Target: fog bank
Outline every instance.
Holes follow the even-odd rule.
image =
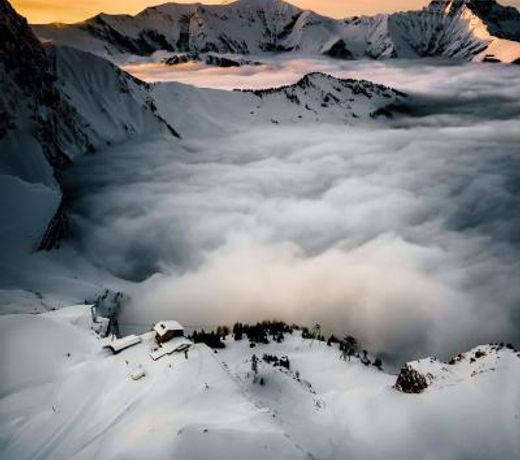
[[[122,321],[146,325],[159,318],[175,318],[197,327],[274,317],[305,324],[320,322],[325,330],[354,333],[372,350],[391,353],[403,359],[431,353],[444,356],[482,342],[520,339],[520,245],[520,133],[519,116],[520,77],[499,66],[495,71],[476,72],[465,66],[451,69],[458,78],[435,83],[425,74],[414,117],[402,116],[386,128],[317,126],[310,127],[264,126],[216,139],[185,139],[179,146],[162,137],[112,148],[102,155],[84,160],[71,174],[77,198],[73,206],[77,247],[92,261],[120,276],[137,282],[133,303]],[[418,70],[411,67],[408,77],[412,81]]]

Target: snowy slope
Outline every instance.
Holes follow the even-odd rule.
[[[257,105],[252,114],[258,114],[264,118],[271,117],[272,122],[276,123],[280,120],[303,121],[325,121],[336,124],[342,120],[347,123],[351,123],[358,119],[366,120],[380,116],[392,116],[391,108],[403,101],[406,95],[390,88],[367,81],[359,80],[346,80],[338,79],[322,73],[313,73],[305,76],[296,83],[285,87],[268,90],[251,91],[257,98]]]
[[[206,134],[218,135],[224,130],[238,130],[261,124],[294,124],[323,123],[349,125],[369,122],[380,117],[391,117],[394,108],[405,101],[407,95],[393,89],[364,80],[348,80],[338,79],[322,73],[313,73],[305,76],[295,83],[284,87],[255,91],[224,91],[195,88],[176,83],[159,83],[151,86],[151,93],[159,115],[179,129],[187,137],[197,137],[202,128]],[[189,105],[190,111],[184,110]]]
[[[225,349],[215,353],[202,344],[195,345],[186,359],[183,354],[174,354],[153,362],[148,353],[153,346],[153,336],[147,333],[142,336],[142,343],[115,355],[100,350],[103,343],[90,329],[89,306],[76,306],[37,316],[12,315],[0,317],[2,369],[9,369],[0,387],[0,453],[2,458],[77,459],[103,458],[254,459],[274,458],[281,459],[432,459],[515,459],[520,451],[519,430],[520,396],[517,385],[520,374],[520,357],[508,349],[495,350],[485,366],[477,363],[464,363],[463,379],[453,379],[446,385],[437,385],[418,395],[403,394],[393,388],[396,377],[353,359],[349,362],[340,360],[338,348],[317,341],[302,339],[298,332],[286,335],[283,343],[258,344],[252,350],[247,340],[236,341],[228,337]],[[289,357],[290,368],[276,367],[262,360],[264,354]],[[146,375],[139,381],[130,380],[131,368],[142,365]],[[260,359],[256,378],[251,364],[253,353]],[[27,346],[27,336],[39,347]]]
[[[94,149],[100,149],[109,144],[118,143],[140,135],[152,135],[159,132],[169,132],[177,138],[179,134],[155,113],[154,105],[149,93],[148,85],[132,77],[105,60],[91,54],[67,47],[59,47],[50,49],[50,56],[54,63],[58,87],[77,112],[76,117]]]
[[[142,344],[115,356],[101,351],[101,344],[88,329],[89,307],[80,306],[36,317],[10,316],[0,318],[2,334],[2,365],[10,368],[9,378],[2,381],[0,408],[1,437],[0,450],[3,458],[46,458],[61,459],[84,458],[143,458],[158,459],[229,458],[231,445],[236,458],[262,459],[266,456],[289,459],[305,458],[268,414],[256,408],[206,347],[202,344],[191,350],[189,360],[185,360],[184,355],[174,355],[154,362],[148,355],[152,345],[152,336],[144,335]],[[147,376],[136,383],[129,378],[129,366],[142,364]],[[41,346],[36,353],[24,345],[24,336],[29,333]],[[16,367],[8,362],[10,356],[16,356],[25,365]],[[70,321],[84,325],[87,320],[87,330],[73,325]]]
[[[514,8],[503,7],[493,0],[435,0],[423,10],[341,20],[330,19],[307,10],[302,10],[280,0],[239,0],[226,5],[177,4],[171,3],[149,8],[135,16],[101,14],[83,22],[71,25],[57,24],[32,26],[40,39],[84,49],[117,62],[124,62],[139,56],[147,56],[159,50],[171,52],[224,53],[246,54],[268,52],[299,52],[325,54],[344,59],[368,57],[379,59],[392,57],[413,58],[428,56],[438,56],[468,60],[482,60],[488,54],[498,60],[512,62],[520,58],[519,30],[520,26],[520,13]]]
[[[435,358],[427,358],[405,364],[405,372],[412,370],[420,375],[419,379],[423,380],[427,386],[421,391],[439,389],[456,385],[471,385],[472,380],[493,372],[500,372],[504,366],[514,366],[518,358],[520,358],[520,352],[516,351],[512,345],[497,344],[476,347],[468,352],[461,353],[454,357],[447,363],[442,362]]]
[[[417,12],[391,15],[388,20],[388,30],[394,45],[395,55],[400,56],[414,55],[421,56],[443,56],[462,59],[473,59],[479,61],[487,57],[496,59],[503,62],[512,62],[520,57],[520,48],[518,32],[520,28],[520,13],[514,8],[505,8],[490,0],[483,1],[467,0],[449,0],[445,1],[433,1],[429,7]],[[496,17],[489,10],[500,12]],[[488,4],[488,9],[481,7]]]
[[[65,225],[62,210],[62,193],[57,177],[58,173],[71,165],[74,159],[83,154],[104,148],[108,144],[122,142],[134,136],[162,132],[178,136],[175,130],[156,114],[146,86],[103,59],[74,49],[60,48],[45,49],[32,33],[25,20],[18,15],[5,0],[0,0],[0,32],[3,38],[0,45],[0,206],[2,221],[0,228],[0,251],[7,264],[17,252],[27,253],[39,249],[50,249],[63,234]]]
[[[70,164],[72,154],[86,146],[86,141],[74,121],[74,110],[64,99],[54,85],[54,78],[51,66],[41,45],[31,31],[24,19],[17,15],[7,2],[1,0],[0,8],[0,98],[0,185],[2,220],[0,227],[0,250],[5,258],[15,248],[20,248],[24,251],[31,251],[39,246],[47,225],[59,208],[62,196],[54,173]]]

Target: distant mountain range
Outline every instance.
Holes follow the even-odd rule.
[[[39,39],[79,48],[118,62],[126,60],[131,55],[146,56],[160,50],[175,52],[252,54],[267,52],[297,52],[326,55],[343,59],[371,58],[376,59],[438,57],[480,61],[520,62],[520,13],[516,8],[503,6],[492,0],[435,0],[422,10],[369,17],[357,17],[340,20],[323,16],[309,10],[304,10],[280,0],[239,0],[234,3],[223,5],[182,4],[170,3],[148,8],[135,16],[100,14],[83,22],[70,25],[60,24],[36,25],[32,27]]]

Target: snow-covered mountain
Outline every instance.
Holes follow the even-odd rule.
[[[146,85],[123,73],[110,62],[75,49],[59,48],[44,49],[25,22],[8,3],[2,0],[0,6],[2,14],[0,25],[2,37],[0,67],[0,166],[1,208],[4,222],[16,222],[16,225],[2,225],[0,232],[3,255],[18,250],[50,249],[63,234],[65,227],[60,186],[57,180],[58,173],[71,165],[74,159],[80,155],[100,149],[111,143],[124,141],[132,136],[164,130],[178,136],[174,129],[155,113]]]
[[[89,302],[101,290],[105,312],[112,310],[108,288],[160,291],[161,285],[124,279],[108,272],[111,255],[102,248],[129,237],[102,224],[100,244],[91,255],[79,245],[63,244],[59,251],[51,251],[66,233],[69,199],[79,208],[90,200],[94,211],[111,216],[125,230],[141,219],[129,244],[139,259],[151,251],[150,240],[157,240],[160,252],[170,252],[168,234],[179,233],[183,252],[199,246],[211,257],[212,248],[196,242],[227,236],[226,224],[240,230],[236,243],[229,237],[230,256],[253,226],[264,236],[273,230],[264,223],[289,215],[275,224],[283,228],[283,245],[273,245],[273,253],[297,275],[302,250],[291,235],[318,221],[329,221],[326,226],[313,228],[312,236],[338,232],[345,247],[356,242],[346,238],[350,224],[356,236],[374,238],[355,222],[359,212],[372,228],[395,213],[402,222],[408,201],[428,200],[422,189],[407,188],[406,181],[424,181],[419,164],[431,160],[474,167],[474,156],[436,155],[443,144],[433,143],[437,132],[450,138],[462,125],[438,131],[420,130],[425,142],[413,144],[391,132],[407,129],[382,129],[383,147],[369,139],[402,104],[414,104],[407,94],[364,80],[340,79],[314,72],[287,86],[257,91],[216,91],[172,83],[144,84],[107,60],[161,49],[217,53],[304,50],[346,58],[369,55],[376,57],[444,55],[479,59],[492,52],[495,58],[517,40],[514,14],[493,4],[488,8],[471,1],[432,4],[426,12],[337,21],[276,1],[242,0],[231,5],[210,7],[171,4],[147,10],[137,17],[101,15],[80,25],[36,28],[56,35],[57,42],[74,46],[43,46],[6,0],[0,0],[0,367],[0,458],[5,459],[258,459],[403,460],[518,459],[520,421],[520,353],[509,345],[482,345],[443,363],[432,357],[407,363],[397,376],[366,352],[338,347],[338,339],[326,342],[294,327],[255,341],[223,333],[225,348],[214,350],[199,342],[185,355],[157,343],[155,334],[140,325],[132,346],[114,355],[104,348],[113,339],[97,335],[110,320],[97,317]],[[372,247],[359,248],[341,283],[353,278],[373,278],[386,303],[395,279],[405,286],[398,293],[415,290],[432,298],[447,289],[425,282],[435,278],[436,247],[405,245],[406,251],[390,252],[383,237]],[[325,308],[328,294],[345,303],[330,275],[351,263],[338,245],[318,272],[306,263],[304,281],[318,291],[317,308]],[[234,295],[242,301],[240,275],[262,252],[254,252],[252,258],[231,260],[232,272],[216,258],[200,289],[233,312],[225,292],[206,288],[222,281],[212,270],[230,272]],[[276,143],[263,146],[262,156],[252,154],[257,142],[246,136],[230,142],[231,137],[256,130],[256,138],[292,133],[288,140],[298,153],[292,163],[285,163]],[[431,323],[419,296],[419,317],[406,327],[431,328],[433,336],[447,320],[457,324],[463,317],[446,310]],[[367,262],[373,250],[385,258],[381,271],[403,270],[393,261],[402,257],[409,266],[401,277],[387,278]],[[264,216],[244,213],[260,203],[243,199],[263,188],[276,188],[273,201],[260,202]],[[481,318],[453,280],[454,295],[442,297],[475,318]],[[501,161],[484,133],[491,129],[510,139],[506,128],[495,123],[481,135],[471,132],[497,162]],[[288,207],[284,181],[301,190],[302,206]],[[317,142],[326,145],[337,130],[347,142],[306,150],[313,135],[319,134]],[[416,276],[408,252],[418,252],[429,278]],[[402,319],[414,311],[393,308],[389,327],[400,330]],[[252,264],[261,279],[283,279],[285,270],[267,264],[268,278]],[[384,316],[375,299],[355,306],[373,316]],[[443,279],[461,278],[460,272],[441,257]],[[458,233],[465,242],[463,272],[469,272],[471,235]],[[417,221],[429,231],[428,242],[437,238],[422,206]],[[434,187],[450,178],[441,168],[427,175]],[[393,176],[397,163],[396,149],[403,150],[409,167]],[[188,312],[199,300],[185,304],[168,293],[167,302]],[[189,221],[186,227],[154,217],[154,213]],[[393,220],[380,230],[400,236]],[[111,183],[116,199],[103,193],[103,181]],[[372,294],[355,281],[356,297]],[[131,265],[128,251],[120,249],[121,264]],[[152,316],[143,295],[139,313]],[[399,189],[398,196],[384,179],[387,174]],[[99,231],[83,218],[85,233]],[[251,163],[256,172],[236,167],[241,162]],[[451,238],[442,252],[457,252]],[[465,186],[448,180],[448,186],[464,192]],[[63,178],[65,169],[72,167],[80,173]],[[415,358],[414,340],[403,339]],[[204,235],[204,218],[215,228]],[[327,194],[327,212],[317,204]],[[112,293],[118,309],[124,295]],[[384,175],[369,174],[382,163]],[[154,208],[158,193],[168,199]],[[325,175],[313,174],[328,168],[339,171]],[[221,185],[227,182],[237,190],[231,194]],[[88,161],[110,158],[93,168]],[[166,228],[165,233],[147,231],[153,226]],[[299,167],[312,153],[309,169]],[[390,243],[398,249],[403,244],[392,236]],[[147,195],[146,183],[152,184],[155,195]],[[181,233],[195,233],[194,244]],[[490,328],[487,333],[499,334],[504,328]],[[228,148],[237,162],[222,154]],[[340,331],[345,323],[335,313]],[[479,271],[479,282],[490,273]],[[200,214],[201,205],[213,214]],[[478,267],[485,265],[479,250]],[[509,324],[515,319],[500,312]],[[515,279],[513,270],[502,278]],[[350,149],[362,152],[349,158]],[[243,227],[241,213],[250,222]]]
[[[0,117],[1,121],[0,134],[0,195],[3,222],[16,222],[16,225],[2,225],[0,232],[3,250],[8,250],[14,246],[20,246],[29,251],[45,244],[42,238],[49,222],[60,207],[61,193],[54,173],[70,164],[72,156],[80,150],[87,150],[89,146],[86,137],[75,122],[75,111],[56,88],[52,67],[43,48],[24,21],[6,1],[0,1],[0,33],[2,37],[0,44]]]
[[[435,56],[472,60],[496,60],[512,63],[520,58],[520,14],[516,8],[502,6],[493,0],[435,0],[427,7],[421,10],[384,15],[337,20],[319,15],[312,11],[300,9],[281,0],[240,0],[224,5],[183,4],[170,3],[146,9],[136,16],[100,14],[83,22],[71,25],[59,24],[32,26],[40,39],[84,49],[116,61],[123,61],[134,55],[147,56],[159,50],[177,52],[255,54],[265,52],[299,52],[323,54],[346,59],[368,57],[377,59],[397,57],[408,58]]]
[[[366,81],[338,80],[323,74],[311,74],[292,86],[260,92],[232,92],[205,90],[174,83],[148,85],[136,79],[101,57],[70,47],[42,47],[26,24],[6,2],[2,0],[3,16],[0,26],[4,28],[0,77],[1,130],[0,135],[3,213],[6,221],[17,221],[20,226],[2,226],[1,242],[6,251],[24,247],[25,252],[40,248],[50,249],[64,233],[66,224],[63,213],[61,189],[55,175],[71,164],[79,155],[99,151],[109,145],[123,142],[134,137],[163,133],[176,139],[183,134],[196,136],[200,130],[218,132],[225,126],[264,123],[300,123],[322,121],[347,125],[391,114],[390,109],[404,100],[405,94]],[[17,206],[21,199],[25,203],[38,203],[36,213],[33,206]],[[189,113],[181,108],[190,106]]]
[[[167,129],[174,137],[180,137],[176,130],[157,114],[150,92],[150,86],[132,77],[102,58],[69,47],[51,47],[47,52],[54,66],[54,73],[57,79],[56,86],[71,105],[76,108],[76,118],[94,150],[99,150],[108,145],[121,142],[135,136],[153,134]]]
[[[157,108],[157,113],[179,128],[182,133],[195,138],[202,126],[204,131],[216,133],[233,125],[237,129],[266,123],[271,124],[290,125],[323,122],[348,126],[367,122],[380,117],[392,117],[393,111],[406,101],[408,95],[388,87],[363,80],[347,80],[335,78],[323,73],[313,73],[307,75],[292,85],[264,90],[254,90],[226,91],[202,89],[175,83],[159,83],[151,86],[150,92]],[[177,109],[190,105],[190,112]]]
[[[303,338],[299,330],[268,339],[268,343],[257,343],[252,349],[248,339],[235,340],[229,335],[224,341],[226,347],[217,352],[200,343],[193,346],[187,356],[177,352],[154,361],[149,353],[157,347],[153,332],[143,333],[140,343],[115,355],[101,349],[105,341],[95,335],[89,306],[80,305],[40,315],[12,315],[0,317],[0,335],[5,373],[0,386],[0,452],[3,458],[71,459],[75,458],[176,459],[325,459],[430,459],[442,454],[442,459],[457,460],[462,458],[514,460],[520,449],[518,430],[520,354],[505,347],[483,346],[464,354],[453,364],[441,364],[429,359],[410,365],[417,367],[435,382],[420,394],[406,394],[394,388],[397,377],[355,357],[343,361],[337,345]],[[137,368],[145,376],[136,381],[131,378]],[[28,335],[38,346],[38,350],[26,345]]]
[[[515,350],[511,344],[499,343],[476,347],[464,353],[460,353],[445,363],[431,357],[407,363],[401,370],[394,388],[406,393],[422,393],[428,389],[437,390],[456,385],[471,385],[472,380],[494,372],[500,371],[504,366],[515,365],[520,357],[520,352]]]
[[[483,60],[496,60],[506,62],[514,62],[520,58],[520,34],[520,14],[515,7],[503,7],[493,0],[434,0],[429,6],[421,11],[390,15],[387,22],[388,32],[392,42],[394,55],[400,57],[415,55],[420,57],[433,56],[441,56],[453,58]]]
[[[322,73],[313,73],[305,76],[296,83],[285,87],[263,90],[243,91],[247,94],[252,94],[257,97],[255,109],[249,114],[265,118],[269,117],[274,124],[283,121],[325,121],[337,123],[342,120],[348,124],[359,118],[365,120],[382,116],[392,117],[392,108],[402,103],[406,95],[393,89],[364,80],[350,80],[338,79]]]

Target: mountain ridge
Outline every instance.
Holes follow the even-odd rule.
[[[322,74],[310,88],[301,88],[301,81],[312,79],[311,75],[294,84],[280,89],[263,98],[254,93],[204,90],[174,83],[150,85],[140,81],[99,56],[68,46],[41,45],[27,24],[5,0],[0,0],[0,6],[5,13],[0,22],[0,32],[4,39],[0,45],[0,69],[6,70],[0,74],[0,148],[0,172],[6,181],[0,184],[6,197],[13,196],[15,201],[8,199],[11,219],[28,224],[24,233],[10,229],[3,237],[2,247],[10,251],[18,247],[19,232],[29,235],[22,248],[25,252],[54,249],[67,232],[67,220],[59,174],[82,155],[96,152],[139,136],[166,135],[176,140],[185,135],[196,137],[201,126],[216,134],[223,128],[220,124],[221,114],[224,110],[233,124],[250,125],[260,123],[293,123],[326,122],[350,125],[382,116],[391,116],[391,105],[398,105],[405,96],[397,91],[367,82],[345,81]],[[41,214],[29,210],[22,216],[21,209],[14,205],[17,196],[31,197],[35,193],[41,201]],[[193,109],[188,115],[182,108],[183,104],[204,107],[211,100],[210,109]]]
[[[520,58],[520,13],[514,7],[505,7],[492,0],[434,0],[421,10],[402,12],[385,15],[354,17],[339,20],[320,15],[311,10],[305,10],[280,0],[259,1],[255,0],[240,0],[229,4],[215,5],[169,3],[147,8],[136,15],[112,15],[101,13],[82,22],[69,25],[34,25],[33,29],[42,40],[79,47],[117,62],[132,56],[148,56],[157,51],[180,52],[251,54],[270,52],[298,52],[326,55],[348,59],[370,58],[377,59],[400,58],[441,57],[481,61],[487,58],[505,62],[514,62]]]

